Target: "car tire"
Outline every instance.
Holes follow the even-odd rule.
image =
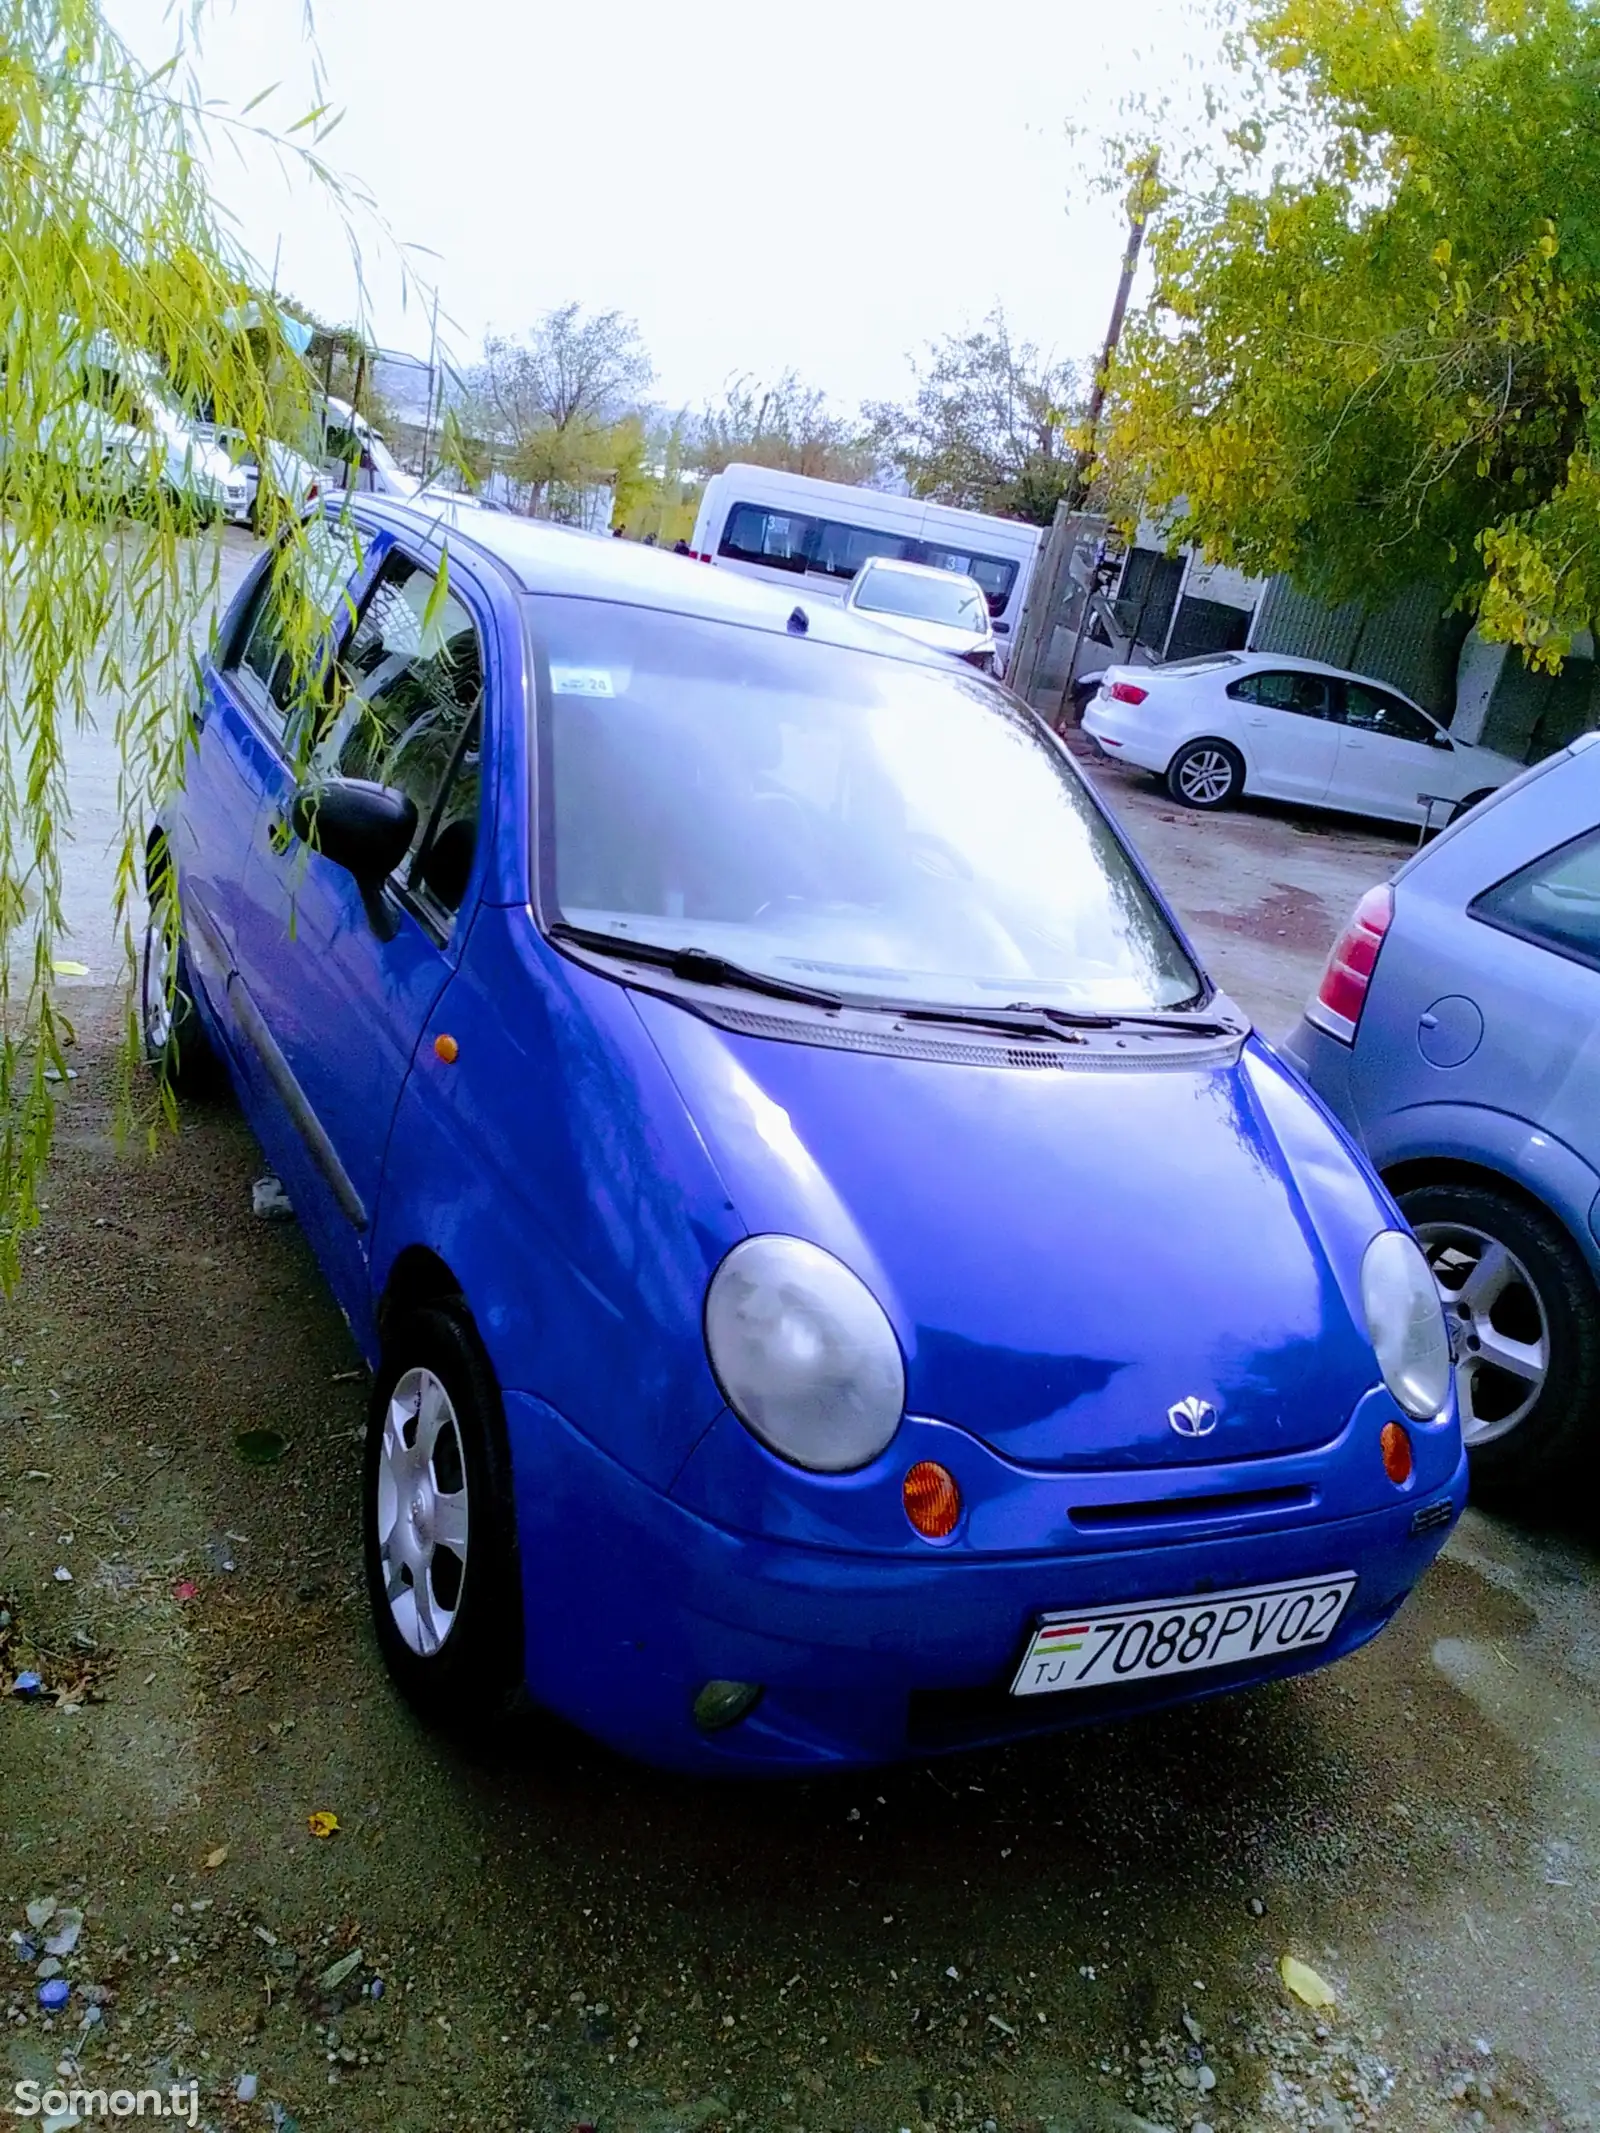
[[[363,1486],[364,1553],[375,1633],[387,1670],[413,1708],[429,1722],[460,1734],[475,1732],[505,1715],[520,1686],[523,1669],[522,1605],[510,1467],[502,1401],[488,1357],[462,1304],[449,1302],[408,1309],[389,1332],[369,1411]]]
[[[1530,1202],[1475,1184],[1440,1183],[1403,1190],[1397,1198],[1434,1268],[1449,1318],[1458,1394],[1475,1492],[1485,1501],[1511,1503],[1544,1497],[1593,1459],[1600,1388],[1600,1296],[1589,1270],[1558,1220]],[[1517,1372],[1497,1367],[1492,1357],[1497,1351],[1515,1359]],[[1539,1376],[1524,1374],[1539,1359]]]
[[[155,904],[149,914],[140,965],[140,1035],[142,1056],[174,1093],[181,1096],[202,1095],[217,1087],[221,1068],[196,1008],[186,951],[180,936],[174,943],[162,908]]]
[[[1219,739],[1199,739],[1183,746],[1171,760],[1164,778],[1169,795],[1180,804],[1202,811],[1213,811],[1233,803],[1243,790],[1245,773],[1243,759],[1231,745]]]

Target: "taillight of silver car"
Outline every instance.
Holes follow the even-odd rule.
[[[1307,1019],[1330,1035],[1348,1044],[1354,1041],[1378,955],[1393,916],[1393,891],[1387,883],[1372,888],[1363,896],[1330,953],[1315,996],[1306,1009]]]

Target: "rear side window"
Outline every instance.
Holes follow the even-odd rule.
[[[1472,917],[1600,970],[1600,832],[1591,831],[1535,861],[1477,898],[1470,907]]]
[[[1325,677],[1293,670],[1276,670],[1247,676],[1229,686],[1228,696],[1244,702],[1325,720],[1331,715],[1331,700],[1329,684]]]
[[[803,573],[810,571],[843,581],[851,580],[868,559],[879,557],[918,562],[974,578],[983,589],[992,615],[1003,614],[1019,570],[1014,561],[969,553],[938,542],[923,541],[888,530],[823,519],[790,510],[739,501],[730,508],[717,553],[735,561]]]
[[[718,553],[731,559],[805,572],[817,532],[815,521],[803,515],[739,502],[730,511]]]
[[[852,579],[866,560],[875,557],[885,557],[898,560],[917,559],[919,546],[914,540],[888,531],[826,521],[819,522],[817,539],[809,567],[837,578]]]

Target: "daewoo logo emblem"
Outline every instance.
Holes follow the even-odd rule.
[[[1188,1438],[1199,1438],[1207,1436],[1216,1428],[1219,1418],[1217,1411],[1213,1404],[1196,1396],[1191,1395],[1167,1409],[1170,1427],[1181,1436]]]

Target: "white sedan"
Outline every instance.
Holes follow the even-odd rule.
[[[976,581],[966,574],[888,557],[872,557],[859,568],[845,596],[845,607],[989,673],[998,672],[998,653],[986,595]]]
[[[1522,763],[1454,738],[1421,708],[1389,685],[1313,661],[1272,654],[1219,652],[1155,667],[1111,666],[1084,715],[1083,728],[1109,757],[1159,774],[1175,800],[1203,810],[1225,806],[1246,793],[1401,821],[1439,826],[1521,772]]]

